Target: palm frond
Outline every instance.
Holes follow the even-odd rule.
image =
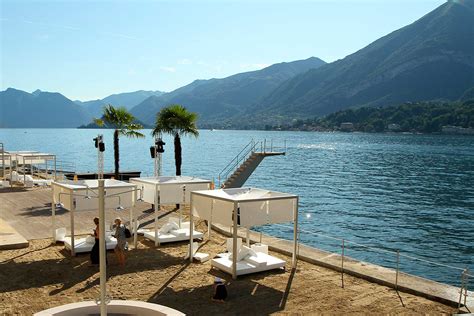
[[[155,126],[152,133],[154,136],[160,133],[164,133],[174,135],[177,133],[180,135],[191,135],[197,137],[199,134],[196,124],[197,118],[197,114],[192,112],[187,111],[187,110],[183,105],[174,104],[161,109],[156,118]]]
[[[134,130],[127,130],[123,135],[127,136],[125,137],[134,138],[144,138],[145,136],[144,134]]]
[[[102,127],[103,127],[105,123],[104,120],[103,120],[99,118],[94,118],[93,121],[97,126]]]
[[[116,129],[120,135],[123,135],[127,137],[144,137],[143,133],[137,132],[143,128],[142,124],[135,123],[136,119],[125,107],[115,107],[109,104],[104,107],[103,112],[103,117],[99,120],[102,121],[102,125],[97,125],[102,126],[105,122],[110,127],[112,127]]]

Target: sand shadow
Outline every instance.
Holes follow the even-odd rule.
[[[160,292],[162,293],[157,293],[150,298],[148,302],[160,304],[174,308],[186,314],[197,314],[205,310],[208,315],[223,315],[227,314],[236,315],[248,315],[255,314],[256,306],[258,306],[258,314],[267,315],[282,310],[280,304],[282,292],[260,284],[250,279],[238,279],[227,284],[228,297],[225,303],[215,302],[211,300],[213,293],[213,285],[207,285],[195,288],[184,289],[179,291],[175,291],[171,288],[167,287]]]
[[[48,246],[41,248],[29,251],[26,252],[14,257],[8,259],[2,262],[0,262],[0,265],[14,260],[33,253],[44,250],[53,246],[53,244],[49,244]]]
[[[285,308],[286,304],[291,288],[292,283],[296,272],[296,268],[292,268],[290,274],[285,291],[280,302],[280,307],[283,311]]]
[[[31,217],[51,217],[52,215],[52,210],[51,203],[45,203],[44,206],[40,207],[29,207],[25,209],[22,209],[19,214],[20,216]],[[56,208],[55,212],[57,216],[62,215],[69,212],[65,209],[61,208]]]
[[[29,191],[27,188],[23,187],[4,187],[0,188],[0,194],[3,193],[19,193]]]
[[[90,257],[89,253],[80,254],[76,256],[71,257],[69,252],[63,249],[57,252],[64,257],[57,259],[48,259],[37,261],[16,262],[11,260],[0,264],[0,292],[8,292],[53,285],[61,285],[49,293],[52,296],[83,282],[97,273],[97,279],[99,270],[97,267],[89,267]],[[184,262],[183,257],[176,257],[154,248],[150,249],[137,249],[127,252],[128,261],[125,269],[112,265],[116,263],[115,254],[108,252],[108,264],[107,273],[108,277],[113,277],[118,275],[143,272],[144,271],[165,269],[171,266],[181,266]],[[95,286],[95,280],[86,284],[83,290]]]
[[[165,289],[166,291],[166,289],[170,283],[178,277],[185,269],[189,267],[190,263],[191,262],[185,261],[185,263],[168,279],[155,293],[149,300],[150,301],[152,301],[162,294]]]

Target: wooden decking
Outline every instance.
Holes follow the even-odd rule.
[[[0,217],[27,240],[47,238],[52,237],[51,204],[51,198],[52,194],[50,188],[34,188],[30,189],[16,188],[9,188],[7,189],[0,189]],[[98,211],[81,211],[75,213],[75,234],[86,234],[91,233],[94,226],[92,219],[98,215]],[[153,227],[153,211],[150,204],[142,202],[138,202],[134,210],[139,219],[140,227]],[[56,211],[56,227],[66,227],[69,234],[70,220],[70,215],[68,211],[60,209]],[[120,211],[110,210],[106,210],[106,225],[112,222],[114,218],[120,217],[127,223],[130,218],[130,214],[129,210]],[[172,212],[172,208],[163,208],[159,213],[160,218]]]

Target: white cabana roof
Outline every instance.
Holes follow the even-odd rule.
[[[212,181],[190,176],[162,176],[158,177],[149,177],[131,178],[130,180],[137,181],[135,182],[140,182],[152,184],[167,185],[179,185],[197,183],[209,183]]]
[[[41,164],[48,160],[54,160],[56,159],[56,155],[50,153],[46,153],[34,151],[11,151],[7,153],[11,156],[12,160],[16,161],[20,164]]]
[[[191,191],[209,189],[211,182],[212,181],[190,176],[161,176],[159,177],[154,177],[132,178],[128,181],[131,183],[137,184],[142,191],[142,197],[144,201],[151,204],[155,204],[155,199],[158,194],[160,198],[160,204],[189,203]],[[183,194],[183,188],[184,190],[184,197]]]
[[[249,227],[275,223],[281,223],[293,221],[296,217],[298,200],[298,196],[286,193],[279,192],[255,188],[234,188],[227,189],[196,191],[192,192],[192,207],[193,215],[220,224],[228,226],[232,226],[233,221],[232,217],[234,206],[238,206],[238,223],[240,226]]]
[[[72,190],[76,190],[97,189],[98,187],[98,180],[94,179],[87,180],[78,180],[76,181],[72,180],[68,180],[56,181],[51,184],[55,185],[60,186],[60,187]],[[137,186],[126,182],[113,179],[104,179],[104,187],[107,188],[125,187],[126,188],[134,188]]]
[[[65,209],[72,211],[91,210],[98,210],[98,189],[98,180],[90,179],[92,180],[81,180],[75,181],[71,180],[59,181],[53,181],[51,185],[53,192],[54,203],[61,203]],[[104,182],[104,188],[106,189],[105,198],[105,208],[116,208],[117,206],[121,206],[125,208],[129,208],[135,205],[135,195],[136,185],[129,183],[113,179],[106,179]]]

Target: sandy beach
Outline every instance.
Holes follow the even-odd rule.
[[[211,268],[210,262],[190,264],[183,259],[187,246],[186,242],[154,248],[153,242],[140,238],[137,249],[128,251],[128,261],[125,270],[117,266],[113,252],[108,252],[108,293],[111,298],[146,301],[169,306],[191,315],[209,314],[246,315],[317,313],[339,314],[344,313],[367,314],[448,314],[456,310],[442,304],[408,294],[398,293],[392,289],[346,275],[345,288],[341,288],[341,274],[331,270],[300,261],[294,274],[289,267],[290,258],[277,253],[271,254],[287,260],[286,271],[273,271],[240,277],[234,282],[229,275]],[[95,299],[99,294],[99,275],[97,267],[89,267],[89,257],[86,253],[72,258],[62,245],[52,245],[50,239],[31,240],[29,248],[0,251],[0,309],[3,315],[29,315],[44,309],[68,303]],[[210,301],[215,275],[228,281],[228,301],[220,303]],[[215,255],[224,250],[225,238],[215,233],[210,241],[205,241],[200,251]],[[205,229],[203,223],[197,228]]]

